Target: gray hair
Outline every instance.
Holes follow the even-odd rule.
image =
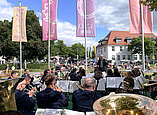
[[[81,86],[84,88],[89,89],[93,87],[95,88],[95,84],[96,84],[95,78],[91,77],[87,77],[82,79],[81,80]]]

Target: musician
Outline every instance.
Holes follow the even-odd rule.
[[[26,68],[24,71],[24,73],[21,77],[23,78],[27,76],[29,73],[29,69]]]
[[[18,73],[16,71],[12,71],[11,74],[12,75],[8,77],[8,80],[14,79],[18,77]]]
[[[102,96],[99,93],[95,92],[95,79],[91,77],[86,77],[88,78],[83,78],[81,81],[81,88],[75,91],[74,92],[72,96],[73,109],[72,107],[72,109],[76,111],[85,112],[93,111],[93,104],[96,100],[100,98]]]
[[[44,71],[44,75],[42,77],[40,82],[43,84],[44,84],[45,80],[47,75],[51,74],[51,70],[49,69],[45,69]]]
[[[106,71],[108,64],[108,63],[103,57],[103,55],[100,55],[99,59],[97,64],[100,70],[102,71]]]
[[[36,88],[36,87],[33,83],[34,78],[33,75],[29,74],[27,74],[24,79],[26,80],[27,84],[26,83],[26,88],[24,88],[28,91],[32,89],[32,88]]]
[[[21,115],[35,115],[35,109],[34,111],[35,104],[35,100],[31,97],[34,95],[35,89],[32,88],[32,89],[27,92],[24,90],[26,86],[29,82],[30,81],[27,81],[26,79],[24,80],[18,84],[17,89],[16,87],[15,97],[17,109],[19,111],[23,114]]]
[[[56,86],[56,76],[54,75],[48,75],[47,77],[46,75],[45,83],[47,87],[46,89],[38,93],[37,94],[36,96],[37,100],[37,104],[39,108],[43,108],[56,109],[61,109],[66,106],[67,106],[68,102],[66,97],[64,96],[60,87]]]
[[[61,80],[65,79],[64,67],[61,67],[59,73],[58,71],[59,75],[59,79],[63,79]]]
[[[130,72],[128,72],[126,77],[124,78],[123,83],[124,88],[124,92],[129,93],[134,93],[133,87],[134,89],[134,83],[133,74],[130,70]]]

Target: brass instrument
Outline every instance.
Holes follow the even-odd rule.
[[[12,111],[16,111],[17,110],[16,108],[15,97],[15,93],[16,87],[19,81],[18,77],[17,79],[7,80],[1,80],[0,83],[0,112]]]
[[[157,115],[157,103],[152,99],[144,96],[132,94],[120,93],[122,94],[111,94],[107,96],[105,96],[99,99],[94,103],[93,107],[95,112],[99,115]]]

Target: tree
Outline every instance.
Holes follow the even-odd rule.
[[[33,10],[29,10],[27,11],[26,20],[26,27],[27,41],[26,43],[22,43],[22,47],[23,61],[25,60],[30,61],[28,60],[44,59],[45,55],[46,57],[48,53],[48,43],[47,41],[45,42],[42,41],[42,28],[39,23],[39,18],[35,15]],[[8,60],[13,58],[14,57],[20,58],[19,57],[20,51],[19,42],[12,42],[12,21],[10,22],[7,20],[3,20],[5,21],[0,21],[0,55],[4,57]],[[79,43],[75,44],[70,47],[67,47],[62,40],[58,40],[55,42],[56,41],[51,41],[51,56],[55,56],[58,55],[66,58],[69,57],[76,58],[76,56],[78,52],[79,58],[85,58],[85,49],[83,45]]]
[[[131,41],[129,47],[128,45],[128,50],[132,52],[132,54],[137,54],[135,53],[142,54],[142,37],[141,36],[137,38],[135,38]],[[146,38],[144,39],[145,51],[145,55],[150,56],[148,55],[152,54],[154,46],[156,45],[154,44],[156,43],[152,42],[152,38]]]
[[[23,60],[28,60],[39,59],[43,59],[47,53],[47,42],[43,42],[42,39],[42,27],[41,27],[39,22],[39,18],[35,15],[33,10],[29,10],[28,12],[27,10],[26,22],[26,26],[27,38],[28,42],[27,43],[23,43]]]
[[[26,23],[26,24],[27,41],[29,41],[26,43],[22,43],[23,59],[23,60],[27,59],[26,60],[40,59],[44,58],[44,57],[47,53],[47,42],[42,42],[42,28],[39,23],[39,18],[35,15],[33,10],[29,10],[28,12],[27,10]],[[8,60],[8,59],[12,59],[12,57],[18,57],[19,59],[19,42],[12,42],[12,21],[10,22],[7,20],[3,20],[5,21],[0,21],[0,55],[4,57]]]
[[[78,43],[76,43],[72,45],[70,49],[69,55],[74,58],[78,57],[77,56],[78,53],[80,59],[81,58],[85,58],[85,48],[82,44]]]
[[[157,10],[157,1],[155,0],[146,0],[142,2],[145,3],[143,4],[150,6],[150,9],[153,10]]]
[[[17,42],[13,42],[11,41],[12,37],[12,21],[10,22],[7,20],[3,20],[5,21],[0,21],[0,55],[7,60],[11,59],[13,57],[17,56],[19,53],[19,49],[18,51],[19,44]]]

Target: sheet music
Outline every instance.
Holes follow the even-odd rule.
[[[139,82],[135,77],[134,82],[134,89],[140,89],[141,87],[140,82],[139,84],[140,80]]]
[[[119,77],[107,77],[107,82],[106,80],[107,84],[106,82],[106,88],[118,88],[120,84],[123,80],[125,78]]]
[[[45,111],[45,109],[37,109],[36,114],[34,115],[44,115]]]
[[[106,79],[102,78],[104,79],[100,79],[99,82],[99,84],[97,90],[104,91],[105,89]]]
[[[79,112],[71,110],[65,109],[37,109],[36,114],[34,115],[84,115],[84,112]],[[87,114],[90,115],[96,115],[94,114]]]
[[[69,81],[67,80],[58,80],[56,85],[60,87],[63,91],[64,92],[68,92],[69,90]]]
[[[68,92],[72,93],[76,90],[79,88],[75,85],[80,83],[77,81],[69,81],[69,91]]]
[[[98,115],[94,112],[86,112],[86,115]]]
[[[84,112],[80,112],[71,110],[64,109],[62,113],[62,115],[85,115]]]
[[[61,113],[62,109],[46,109],[44,113],[44,115],[61,115]]]

